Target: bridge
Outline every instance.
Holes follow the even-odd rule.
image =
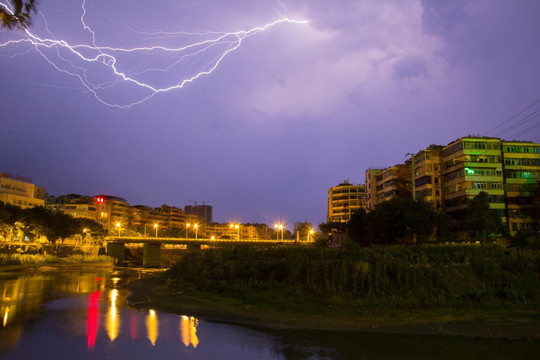
[[[107,255],[119,260],[124,260],[125,256],[124,250],[126,244],[143,244],[143,266],[148,267],[159,267],[161,263],[161,249],[163,244],[172,245],[185,245],[188,251],[196,251],[200,250],[202,246],[220,247],[227,246],[239,246],[243,245],[254,246],[272,246],[284,244],[300,244],[304,245],[313,244],[314,240],[303,240],[299,241],[293,240],[272,240],[250,239],[222,239],[200,238],[175,238],[153,237],[137,237],[115,236],[108,236],[104,238],[107,245]]]

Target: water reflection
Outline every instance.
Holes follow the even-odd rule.
[[[537,359],[540,352],[540,341],[409,336],[296,330],[267,330],[213,323],[185,315],[181,316],[152,310],[138,310],[127,306],[125,290],[117,286],[120,281],[105,273],[85,273],[63,274],[44,274],[15,277],[0,277],[0,312],[2,323],[0,330],[0,358],[21,360],[70,358],[85,359],[128,359],[132,360],[153,358],[228,359],[302,360],[307,359],[423,359],[488,358],[495,360],[512,358],[527,359]],[[45,343],[48,351],[42,350]]]
[[[116,303],[118,295],[118,289],[112,289],[109,294],[110,302],[110,306],[108,314],[107,323],[107,330],[109,338],[111,342],[115,340],[118,335],[119,328],[119,324],[118,313]]]
[[[98,304],[101,293],[101,291],[93,292],[89,297],[88,307],[87,326],[87,335],[88,339],[87,344],[88,349],[93,349],[95,345],[98,327],[99,309],[99,304]]]
[[[185,316],[181,316],[180,325],[180,330],[182,343],[187,347],[191,345],[196,348],[199,342],[197,336],[196,331],[198,324],[198,319],[191,317]]]
[[[148,338],[153,346],[155,346],[158,336],[158,322],[157,318],[156,313],[154,310],[150,309],[147,316],[146,321],[147,330]]]

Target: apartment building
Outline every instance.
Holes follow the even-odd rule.
[[[412,173],[410,164],[399,164],[383,169],[375,168],[371,168],[366,171],[366,185],[369,189],[368,195],[366,197],[366,209],[369,211],[373,210],[377,204],[391,199],[395,197],[411,197],[411,183]]]
[[[535,144],[531,142],[507,141],[503,141],[501,145],[503,164],[504,185],[506,205],[506,221],[510,232],[525,231],[536,231],[540,229],[537,221],[531,215],[530,211],[533,199],[532,195],[538,185],[538,180],[540,177],[540,144]]]
[[[346,222],[350,220],[352,214],[360,208],[365,208],[366,200],[366,189],[365,185],[356,185],[350,184],[348,179],[342,183],[329,189],[328,193],[327,222]]]
[[[45,203],[46,208],[66,214],[76,218],[89,219],[97,222],[98,218],[97,206],[94,197],[84,196],[76,194],[69,194],[56,197],[52,196],[47,196]]]
[[[377,184],[377,174],[385,169],[383,168],[370,167],[365,172],[366,199],[366,211],[374,210],[375,206],[378,202],[377,201],[377,190],[376,192]]]
[[[432,145],[426,149],[419,152],[412,157],[411,164],[414,168],[413,175],[414,173],[414,189],[410,189],[415,195],[414,199],[422,199],[432,204],[434,209],[438,210],[442,210],[443,206],[443,197],[441,173],[441,158],[442,146],[438,145]]]
[[[191,205],[185,205],[184,210],[185,214],[194,215],[196,215],[199,220],[199,221],[207,223],[207,224],[212,222],[212,214],[213,210],[212,206],[204,204],[200,205],[197,205],[196,202],[193,206]]]
[[[468,200],[482,192],[486,192],[492,209],[496,210],[502,221],[506,223],[505,208],[505,200],[503,184],[504,180],[500,139],[484,137],[465,137],[453,141],[443,148],[442,152],[443,160],[442,173],[444,184],[444,211],[452,217],[457,224],[465,224]]]
[[[31,208],[37,206],[44,206],[46,193],[44,188],[34,185],[31,178],[11,174],[3,172],[0,172],[0,202],[7,204],[15,205],[22,208]]]

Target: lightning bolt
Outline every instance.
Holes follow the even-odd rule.
[[[96,32],[87,22],[86,0],[82,0],[80,22],[84,31],[90,35],[90,42],[73,44],[65,40],[57,39],[50,30],[46,19],[41,12],[45,27],[48,36],[41,36],[26,28],[20,29],[23,36],[17,39],[0,42],[0,48],[22,44],[30,45],[57,71],[76,78],[85,90],[92,94],[100,103],[113,107],[127,109],[142,103],[157,94],[182,88],[200,78],[212,74],[219,66],[226,56],[240,47],[246,39],[277,25],[286,23],[293,24],[307,24],[309,20],[293,20],[283,15],[275,21],[245,30],[230,32],[160,32],[146,33],[132,29],[136,34],[142,34],[148,39],[170,39],[185,35],[202,37],[204,39],[181,46],[172,46],[156,45],[124,48],[98,45],[96,38]],[[137,98],[126,101],[122,104],[107,99],[116,88],[124,89],[124,85],[134,86],[142,91]],[[157,72],[164,72],[168,77],[176,75],[175,81],[166,85],[157,85],[153,78]],[[121,70],[130,61],[139,61],[139,66],[154,61],[157,65],[145,67],[134,71]],[[0,5],[9,13],[14,14],[9,4],[0,1]],[[185,74],[173,73],[178,68],[184,68]],[[104,74],[108,77],[106,81],[98,81]],[[279,5],[285,10],[285,6],[278,0]]]

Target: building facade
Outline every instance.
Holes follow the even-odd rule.
[[[208,223],[206,224],[212,223],[212,213],[213,209],[212,206],[203,204],[204,205],[200,205],[194,204],[196,205],[185,205],[184,210],[185,214],[192,215],[196,215],[200,222],[201,222]]]
[[[44,188],[37,186],[32,183],[32,179],[25,177],[2,172],[0,172],[0,202],[17,206],[23,208],[31,208],[37,206],[45,206],[45,201],[46,193]]]
[[[349,183],[348,179],[342,183],[328,190],[327,222],[346,222],[350,220],[352,214],[361,208],[365,208],[366,200],[366,189],[365,185],[354,185]]]
[[[412,158],[411,165],[414,169],[412,173],[414,177],[412,184],[414,184],[414,189],[410,189],[414,195],[414,199],[421,199],[432,204],[433,208],[437,210],[443,210],[443,197],[441,171],[441,158],[442,146],[436,145],[431,145],[430,147],[415,154]]]
[[[504,185],[506,206],[506,220],[508,228],[511,233],[519,231],[536,231],[540,230],[538,222],[531,214],[531,209],[533,198],[532,196],[538,184],[538,180],[540,177],[540,144],[535,144],[531,142],[503,141],[501,145],[503,164]]]
[[[487,193],[491,208],[496,210],[502,221],[506,224],[502,160],[500,139],[490,138],[465,137],[452,142],[443,148],[442,154],[443,160],[442,174],[444,183],[444,210],[458,225],[466,223],[468,200],[476,196],[482,191]]]
[[[381,202],[389,200],[395,197],[411,197],[411,182],[412,174],[410,164],[399,164],[383,169],[377,168],[371,168],[366,171],[366,188],[368,188],[366,199],[366,210],[369,211],[373,210]]]

